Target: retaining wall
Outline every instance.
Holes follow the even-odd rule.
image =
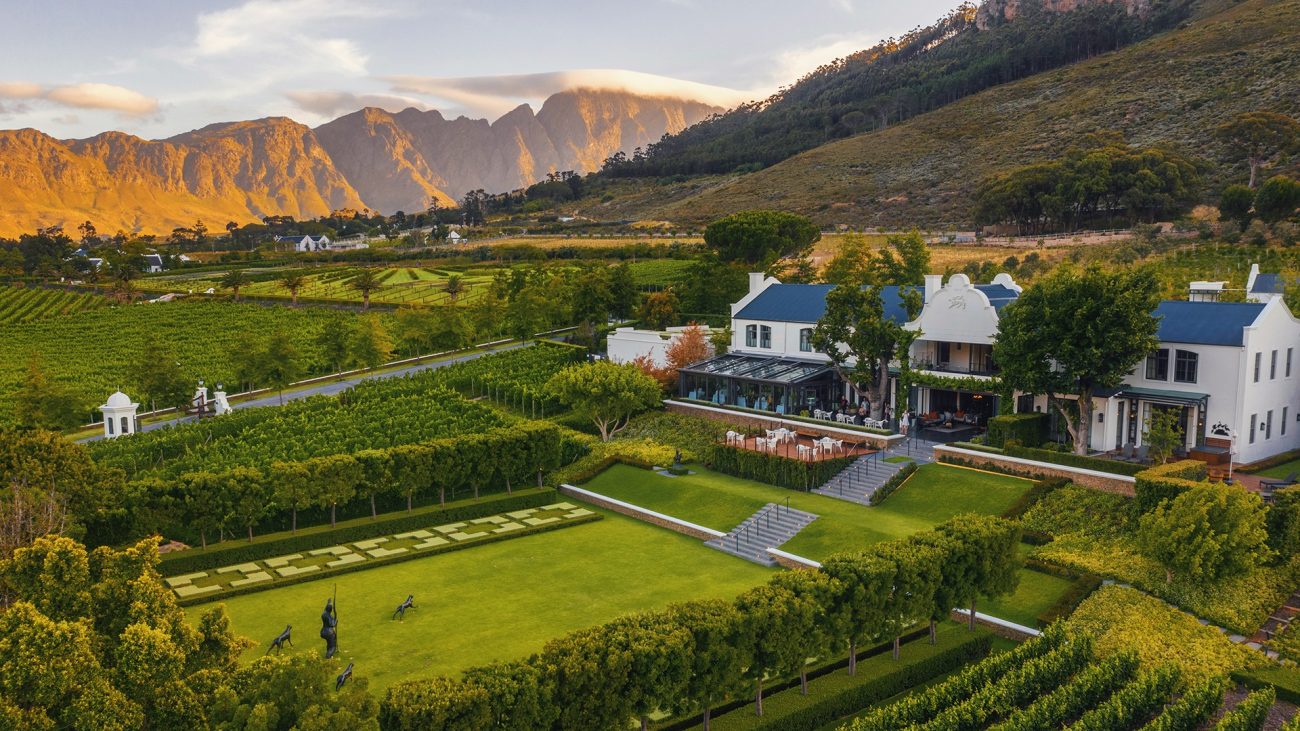
[[[669,516],[567,484],[559,486],[559,491],[563,494],[577,498],[596,506],[702,540],[709,540],[727,535],[725,533],[701,526]]]
[[[935,460],[942,462],[950,459],[956,464],[1005,472],[1035,479],[1057,477],[1066,479],[1076,484],[1093,489],[1132,497],[1135,493],[1135,477],[1120,475],[1082,468],[1043,462],[945,445],[935,445],[934,450]]]

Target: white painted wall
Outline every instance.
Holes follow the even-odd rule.
[[[655,366],[661,368],[667,366],[667,348],[679,338],[681,333],[691,326],[670,327],[665,331],[657,331],[637,330],[630,327],[618,328],[607,336],[607,356],[611,362],[622,364],[630,362],[645,354],[652,359]],[[712,330],[706,326],[699,326],[706,338]]]

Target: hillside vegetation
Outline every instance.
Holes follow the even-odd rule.
[[[581,213],[606,218],[647,218],[689,222],[711,220],[734,211],[755,208],[777,208],[805,213],[822,225],[929,226],[970,226],[972,192],[989,174],[1056,157],[1089,133],[1117,129],[1131,145],[1171,145],[1214,164],[1205,171],[1205,190],[1216,191],[1227,181],[1245,181],[1245,164],[1223,160],[1212,129],[1241,111],[1265,109],[1294,115],[1300,107],[1300,0],[1247,0],[1125,49],[984,91],[891,127],[823,145],[756,173],[684,180],[665,185],[645,181],[615,183],[603,192],[613,199],[598,204],[593,200]]]

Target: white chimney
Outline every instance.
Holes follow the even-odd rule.
[[[928,274],[924,276],[925,293],[924,302],[929,302],[938,291],[942,288],[943,276],[940,274]]]
[[[749,284],[748,293],[753,294],[759,292],[764,288],[764,283],[766,278],[764,272],[751,272],[748,274],[749,280]]]

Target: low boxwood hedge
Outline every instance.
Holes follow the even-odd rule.
[[[259,537],[252,542],[232,541],[165,554],[161,558],[160,573],[173,576],[282,555],[296,553],[449,523],[546,505],[562,499],[554,490],[529,489],[509,495],[499,495],[450,503],[443,507],[425,508],[411,512],[384,515],[375,520],[357,520],[331,530],[327,526],[304,529],[296,534],[278,534]]]
[[[910,462],[893,475],[883,484],[873,492],[869,500],[870,504],[874,506],[880,504],[902,485],[909,477],[917,471],[918,467],[917,462]]]
[[[243,586],[211,594],[176,599],[179,606],[190,606],[283,587],[320,579],[334,577],[344,574],[484,545],[510,539],[552,531],[601,520],[604,516],[593,514],[555,523],[531,527],[507,533],[495,534],[484,538],[457,543],[451,543],[420,551],[413,551],[383,558],[373,558],[363,562],[350,564],[331,569],[283,578],[278,578],[268,582]]]
[[[1149,467],[1145,465],[1123,462],[1059,451],[1015,445],[1009,445],[1003,448],[1003,453],[1012,457],[1121,475],[1133,476]]]
[[[1064,478],[1048,478],[1035,481],[1032,487],[1026,492],[1001,514],[1002,518],[1018,520],[1030,509],[1050,493],[1067,485],[1069,481]]]

